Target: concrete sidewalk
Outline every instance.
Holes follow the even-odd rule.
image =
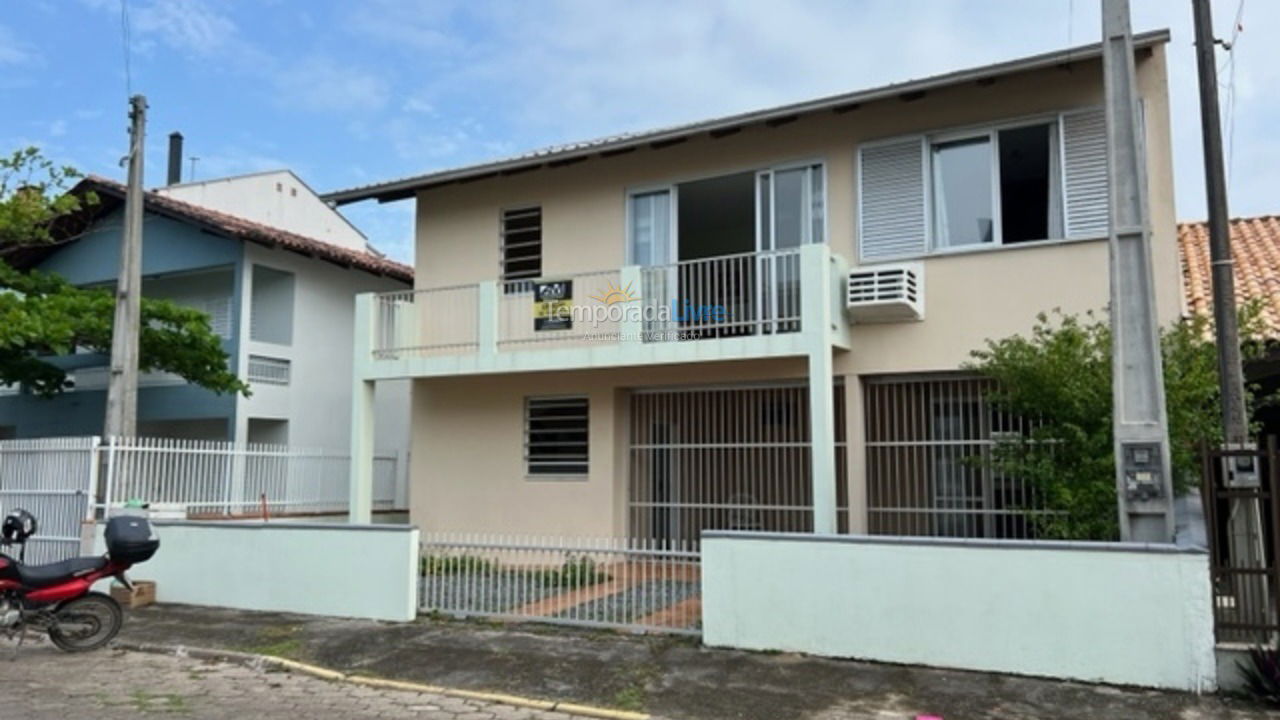
[[[157,606],[129,612],[121,642],[196,646],[284,656],[343,671],[445,686],[643,711],[678,720],[820,720],[912,718],[917,714],[934,714],[950,719],[1058,719],[1268,718],[1276,716],[1267,709],[1239,700],[987,674],[702,648],[693,641],[657,636],[637,636],[536,626],[424,620],[409,625],[179,606]]]

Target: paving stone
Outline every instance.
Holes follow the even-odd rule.
[[[93,718],[97,720],[120,720],[151,716],[190,718],[194,720],[297,720],[314,717],[371,718],[434,720],[518,720],[535,717],[527,709],[426,693],[381,689],[290,673],[257,671],[237,665],[140,653],[105,651],[82,654],[64,654],[46,643],[24,646],[16,663],[1,658],[0,704],[4,716],[32,720],[63,720],[67,718]],[[0,645],[0,656],[9,649]],[[572,717],[557,713],[556,718]]]

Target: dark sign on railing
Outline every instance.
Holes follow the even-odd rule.
[[[573,324],[572,317],[573,295],[572,280],[559,280],[555,281],[539,281],[535,283],[533,313],[535,331],[571,330]]]

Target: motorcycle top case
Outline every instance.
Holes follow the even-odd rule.
[[[104,534],[109,556],[117,562],[131,563],[139,563],[150,559],[158,549],[160,540],[146,517],[131,515],[122,515],[109,518]]]

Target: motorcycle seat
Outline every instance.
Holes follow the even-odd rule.
[[[107,562],[105,557],[86,557],[74,558],[54,563],[39,565],[31,565],[15,564],[14,568],[21,583],[25,586],[32,588],[40,588],[58,584],[71,579],[80,574],[97,570],[106,566]]]

